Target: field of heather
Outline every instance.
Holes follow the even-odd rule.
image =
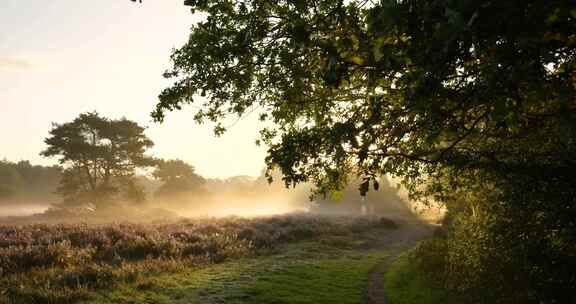
[[[337,248],[340,254],[341,250],[357,244],[369,233],[380,235],[398,226],[395,222],[385,218],[317,216],[299,214],[256,218],[243,218],[235,217],[198,219],[159,224],[121,224],[89,225],[83,224],[0,226],[0,303],[74,303],[84,301],[102,302],[102,296],[109,290],[119,290],[133,285],[144,295],[150,278],[166,275],[200,271],[220,264],[249,259],[260,260],[276,255],[280,252],[294,252],[294,247],[285,247],[295,244],[312,248]],[[110,302],[140,303],[133,296]],[[150,299],[144,302],[161,303],[159,299]]]

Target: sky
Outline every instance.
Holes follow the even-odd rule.
[[[223,178],[238,175],[258,176],[264,166],[265,147],[256,147],[255,142],[258,135],[257,117],[247,117],[235,124],[224,136],[214,137],[211,125],[198,125],[193,122],[191,109],[170,113],[163,124],[154,123],[150,117],[160,91],[170,84],[161,74],[170,67],[169,57],[172,50],[184,44],[189,34],[190,26],[198,19],[182,4],[184,0],[145,0],[140,4],[125,0],[0,0],[0,157],[11,161],[28,160],[35,164],[56,164],[56,159],[44,159],[39,154],[45,147],[43,140],[47,137],[52,122],[62,123],[70,121],[81,113],[94,110],[110,118],[125,117],[147,127],[146,134],[156,143],[151,152],[154,156],[169,159],[177,158],[190,162],[202,176]]]

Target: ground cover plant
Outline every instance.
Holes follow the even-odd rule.
[[[265,255],[286,244],[313,240],[333,246],[350,244],[353,235],[377,229],[389,229],[395,225],[389,220],[381,218],[343,217],[326,217],[306,215],[288,215],[249,219],[234,217],[215,219],[184,220],[179,222],[159,224],[118,224],[96,225],[77,224],[53,225],[0,226],[0,300],[10,303],[72,303],[88,299],[90,294],[98,290],[109,290],[127,284],[139,284],[140,288],[145,288],[146,278],[173,273],[186,272],[236,259]]]
[[[153,277],[134,283],[121,284],[111,292],[98,292],[85,303],[100,304],[123,303],[232,303],[236,304],[277,303],[299,303],[303,304],[332,303],[365,303],[365,291],[369,273],[376,263],[388,255],[387,251],[364,251],[354,249],[358,239],[345,237],[336,242],[326,239],[318,241],[307,241],[280,245],[272,254],[255,258],[245,258],[226,262],[195,271],[183,271]]]
[[[433,304],[442,303],[446,304],[455,303],[463,303],[457,301],[451,293],[445,288],[441,282],[435,280],[420,268],[415,252],[411,251],[403,254],[394,261],[389,267],[383,278],[383,284],[387,298],[391,303],[398,304],[411,304],[415,303],[422,304]]]

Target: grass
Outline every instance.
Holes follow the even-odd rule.
[[[361,218],[323,217],[294,215],[251,219],[234,218],[153,225],[109,225],[99,226],[77,225],[0,227],[0,303],[42,303],[57,304],[80,303],[106,304],[117,303],[151,303],[166,304],[189,303],[226,303],[235,304],[270,303],[341,303],[346,304],[363,303],[369,270],[386,256],[386,252],[361,250],[368,243],[379,239],[395,227],[390,226],[389,221]]]
[[[305,242],[283,246],[270,255],[231,261],[197,270],[156,276],[134,284],[124,284],[110,292],[95,293],[88,303],[97,304],[120,303],[152,303],[165,304],[188,303],[209,303],[252,304],[260,303],[279,304],[288,303],[303,304],[340,303],[344,304],[363,303],[365,290],[369,271],[376,263],[386,256],[386,252],[360,252],[349,248],[354,241],[340,239],[336,242],[330,239],[324,242]]]
[[[384,233],[393,228],[388,224],[389,220],[357,217],[329,217],[299,214],[248,219],[243,218],[201,219],[160,224],[50,225],[0,226],[0,303],[40,303],[63,304],[74,303],[93,298],[93,294],[100,294],[100,300],[118,296],[112,303],[174,303],[174,297],[162,291],[168,290],[185,298],[207,299],[209,295],[226,294],[228,287],[222,292],[207,287],[221,285],[220,281],[244,282],[242,278],[237,280],[234,276],[248,272],[263,278],[259,283],[268,280],[258,269],[269,270],[283,253],[280,248],[292,254],[291,259],[314,266],[319,253],[316,247],[333,248],[347,248],[363,238],[367,241],[373,231]],[[234,289],[243,294],[258,295],[258,287],[243,285]],[[311,244],[306,251],[298,250],[299,246],[306,243]],[[210,274],[210,270],[219,268],[216,276]],[[191,288],[205,281],[211,282],[196,288]],[[288,269],[289,262],[284,261],[281,267]],[[296,275],[307,276],[302,271],[297,270]],[[222,268],[219,263],[226,263],[228,268]],[[274,254],[274,259],[270,260],[269,254]],[[217,299],[211,302],[219,303]]]
[[[409,252],[402,255],[391,264],[384,276],[384,285],[386,296],[390,303],[397,304],[440,304],[455,303],[448,292],[438,284],[428,281],[426,276],[422,275],[418,270],[411,254]]]

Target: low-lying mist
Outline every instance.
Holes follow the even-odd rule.
[[[18,216],[27,216],[35,214],[41,213],[47,210],[51,206],[45,204],[29,202],[0,201],[0,217],[5,216],[3,217]]]
[[[302,189],[276,189],[271,186],[267,190],[258,192],[238,190],[234,191],[211,192],[198,194],[196,193],[182,194],[151,201],[148,206],[169,210],[181,216],[188,217],[196,217],[203,216],[217,217],[234,215],[239,216],[258,216],[282,214],[296,212],[304,212],[309,211],[313,204],[308,198],[307,192]]]
[[[442,215],[441,209],[410,202],[405,191],[399,190],[395,183],[386,178],[381,179],[381,188],[377,191],[369,191],[365,197],[360,196],[357,185],[353,183],[336,195],[325,197],[319,196],[310,201],[310,186],[305,184],[292,188],[287,188],[277,179],[270,185],[263,177],[257,178],[240,176],[227,179],[207,179],[201,186],[184,191],[162,190],[162,183],[148,178],[139,178],[146,195],[144,200],[137,203],[117,200],[99,204],[73,204],[55,203],[54,196],[47,196],[46,203],[36,199],[0,200],[0,223],[72,223],[76,222],[93,223],[124,222],[166,222],[184,218],[237,216],[244,217],[257,217],[293,213],[306,213],[332,215],[349,215],[354,216],[367,215],[384,216],[397,219],[421,217],[436,223]]]

